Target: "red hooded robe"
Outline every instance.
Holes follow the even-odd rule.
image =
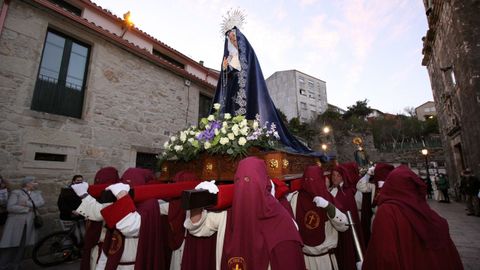
[[[362,227],[365,240],[365,245],[367,248],[371,233],[371,225],[373,214],[372,207],[375,207],[377,199],[372,205],[372,193],[370,192],[368,193],[362,193],[362,198],[361,221]],[[378,185],[378,181],[385,181],[388,175],[394,168],[394,166],[386,163],[377,163],[375,166],[374,174],[369,181],[376,185],[375,197],[377,198],[380,193],[381,187],[380,189]]]
[[[108,257],[105,270],[111,270],[116,269],[120,262],[124,249],[125,237],[109,223],[109,220],[118,220],[122,218],[125,212],[132,212],[137,211],[141,218],[141,223],[139,232],[136,259],[134,263],[134,270],[148,270],[169,269],[170,258],[171,250],[168,249],[165,231],[166,219],[162,222],[158,201],[155,199],[150,199],[134,205],[133,200],[127,195],[118,200],[113,204],[104,208],[102,214],[111,228],[105,237],[105,242],[103,247],[103,251]],[[128,184],[132,187],[144,184],[154,178],[153,173],[149,170],[138,168],[130,168],[122,175],[121,182]]]
[[[308,166],[305,170],[303,177],[302,188],[299,190],[296,209],[296,219],[299,229],[300,234],[305,245],[313,247],[317,246],[323,243],[325,239],[325,223],[328,219],[327,214],[325,210],[316,206],[313,202],[313,198],[319,195],[331,203],[334,203],[334,198],[328,191],[326,187],[326,183],[323,175],[323,171],[320,167],[315,165],[316,166]]]
[[[337,202],[337,206],[342,212],[346,213],[350,211],[353,220],[352,220],[355,225],[355,230],[358,236],[362,250],[364,250],[364,246],[363,235],[357,207],[355,199],[356,186],[352,184],[356,181],[352,177],[353,174],[344,167],[340,165],[333,168],[333,171],[337,171],[342,177],[343,181],[343,185],[338,187],[337,193],[335,196],[335,201]],[[340,270],[356,270],[356,259],[357,257],[352,232],[350,227],[346,232],[339,232],[338,245],[335,253]]]
[[[87,220],[86,223],[86,228],[84,240],[84,244],[82,252],[83,254],[80,267],[81,270],[90,270],[90,257],[91,251],[96,244],[97,246],[102,230],[103,222]],[[106,167],[99,170],[96,174],[94,178],[94,184],[113,184],[119,182],[119,177],[117,169],[113,167]],[[99,253],[96,258],[99,259],[102,247],[100,242],[98,251]]]
[[[441,217],[429,207],[426,201],[426,184],[413,172],[406,166],[400,166],[391,172],[387,178],[378,199],[378,209],[373,224],[372,235],[362,268],[366,270],[386,269],[393,270],[409,269],[416,270],[432,269],[441,270],[457,270],[463,268],[458,252],[449,234],[448,222]]]
[[[186,217],[186,212],[181,206],[181,199],[176,199],[169,202],[168,220],[169,224],[168,242],[171,250],[175,250],[181,247],[182,243],[185,241],[181,264],[181,270],[207,270],[215,268],[215,258],[216,238],[216,234],[209,237],[196,237],[189,234],[185,229],[183,224]],[[177,183],[187,181],[200,181],[200,179],[193,173],[182,171],[176,174],[173,179],[173,183]]]
[[[225,236],[221,264],[221,269],[247,269],[264,270],[270,265],[272,270],[296,270],[305,270],[305,265],[302,250],[302,243],[298,232],[290,215],[284,207],[270,194],[271,186],[264,161],[253,156],[240,161],[234,179],[234,192],[232,208],[228,210]]]

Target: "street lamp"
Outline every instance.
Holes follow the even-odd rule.
[[[324,152],[325,153],[328,147],[326,144],[322,144],[321,147]]]
[[[131,29],[134,25],[131,14],[131,12],[129,11],[123,15],[124,20],[123,21],[122,29],[124,29],[123,34],[122,32],[121,38],[123,38],[127,31]]]
[[[323,133],[326,134],[328,134],[330,131],[330,127],[326,126],[323,128]]]
[[[431,180],[430,179],[429,171],[428,158],[428,149],[425,148],[421,150],[422,155],[424,155],[425,159],[425,165],[426,169],[427,181]]]
[[[130,29],[131,28],[134,26],[133,20],[132,19],[131,12],[129,11],[123,15],[125,26]]]

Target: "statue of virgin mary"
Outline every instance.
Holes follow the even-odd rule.
[[[265,80],[259,63],[255,53],[252,47],[246,38],[239,29],[243,21],[243,15],[238,11],[234,11],[233,13],[229,13],[222,24],[223,33],[225,34],[225,40],[224,51],[220,76],[217,86],[215,96],[212,104],[217,103],[221,104],[220,114],[230,113],[232,115],[244,115],[248,120],[259,118],[261,123],[275,124],[280,137],[280,141],[283,146],[283,150],[288,152],[320,156],[321,154],[312,150],[294,137],[285,126],[268,92]]]

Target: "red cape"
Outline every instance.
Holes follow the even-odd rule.
[[[456,270],[463,269],[462,263],[455,246],[450,238],[446,242],[446,244],[438,249],[427,249],[419,238],[406,216],[402,213],[402,209],[397,205],[391,204],[383,204],[378,209],[373,224],[372,234],[364,261],[362,270],[382,270],[386,269],[393,270],[402,270],[406,269],[413,270],[417,269],[420,270],[430,269],[441,270]]]
[[[371,239],[362,269],[433,269],[444,270],[451,269],[455,270],[463,268],[458,252],[449,235],[448,223],[428,206],[426,199],[426,184],[406,166],[399,166],[388,175],[378,200],[379,205],[373,225]]]
[[[365,250],[364,246],[363,233],[355,199],[356,187],[352,186],[354,182],[351,177],[351,175],[348,170],[341,166],[337,166],[333,170],[339,172],[343,179],[343,186],[338,186],[338,191],[335,197],[335,202],[337,202],[337,207],[344,213],[350,211],[355,228],[356,233],[357,233],[362,250]],[[356,258],[357,256],[355,248],[353,236],[350,228],[344,232],[339,232],[338,244],[335,253],[339,269],[346,270],[356,270]]]
[[[233,202],[232,206],[227,213],[227,220],[221,264],[222,269],[266,269],[270,262],[272,269],[304,270],[305,266],[301,248],[301,238],[290,215],[280,203],[270,194],[271,186],[264,161],[254,157],[249,157],[239,162],[235,176]]]

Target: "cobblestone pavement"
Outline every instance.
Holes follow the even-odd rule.
[[[468,216],[465,213],[465,204],[451,201],[453,202],[449,204],[441,203],[433,200],[429,200],[429,205],[438,213],[448,220],[451,236],[460,254],[465,270],[476,270],[480,269],[480,217]],[[23,261],[21,269],[37,269],[60,270],[70,270],[79,269],[80,265],[79,261],[72,262],[54,267],[44,268],[37,266],[30,260]]]
[[[436,212],[447,220],[449,224],[450,233],[451,237],[454,242],[461,257],[465,270],[476,270],[480,269],[480,217],[466,215],[465,204],[452,201],[450,204],[437,202],[433,200],[429,200],[429,204]]]

